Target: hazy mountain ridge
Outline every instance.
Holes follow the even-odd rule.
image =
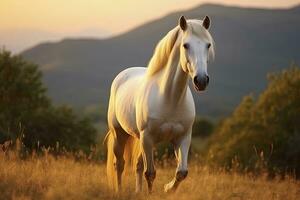
[[[28,59],[41,65],[44,72],[44,79],[49,89],[50,95],[57,102],[83,106],[93,104],[107,104],[109,89],[112,79],[122,70],[130,66],[146,66],[158,41],[171,29],[176,26],[179,16],[183,14],[190,18],[201,18],[208,14],[212,20],[211,32],[216,42],[216,61],[211,63],[208,70],[211,77],[211,82],[206,93],[195,96],[198,113],[211,116],[219,116],[227,113],[239,102],[241,97],[251,92],[257,92],[264,88],[266,81],[266,74],[287,67],[293,61],[299,64],[300,58],[300,40],[299,36],[300,30],[300,6],[289,9],[280,9],[276,10],[230,7],[207,4],[185,11],[172,13],[160,19],[154,20],[116,37],[101,40],[93,39],[67,39],[54,43],[46,43],[38,45],[21,53]]]
[[[12,29],[8,28],[8,29],[0,27],[0,48],[4,47],[8,49],[14,53],[18,53],[23,51],[27,49],[35,46],[38,44],[43,43],[61,41],[61,38],[64,38],[65,35],[68,35],[68,37],[76,39],[76,38],[85,37],[104,38],[108,38],[109,32],[105,30],[101,29],[84,29],[68,33],[63,31],[49,31],[37,29],[25,29],[21,28],[17,29],[17,28]]]

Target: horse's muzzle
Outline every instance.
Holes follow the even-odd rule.
[[[198,91],[204,91],[208,85],[209,83],[209,76],[207,75],[203,76],[195,76],[193,79],[194,86],[197,92]]]

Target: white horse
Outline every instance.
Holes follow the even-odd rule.
[[[109,130],[106,136],[108,154],[107,163],[107,173],[110,185],[116,191],[120,191],[122,174],[125,162],[131,163],[136,171],[136,192],[142,191],[142,180],[143,172],[148,185],[148,191],[152,192],[152,187],[156,174],[153,157],[153,149],[154,145],[162,141],[170,141],[174,145],[176,157],[178,164],[174,178],[164,188],[165,192],[175,191],[182,180],[185,179],[188,173],[188,153],[191,141],[192,127],[195,116],[195,107],[193,98],[188,83],[188,77],[190,76],[197,91],[204,91],[209,81],[207,70],[207,66],[210,56],[214,57],[214,42],[208,30],[210,26],[210,20],[207,16],[202,20],[186,20],[183,15],[179,20],[179,25],[169,32],[158,44],[147,68],[141,67],[135,67],[129,68],[119,73],[112,83],[108,112],[108,124]]]

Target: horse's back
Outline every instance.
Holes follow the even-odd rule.
[[[113,81],[112,85],[111,90],[116,90],[120,87],[119,86],[124,84],[129,80],[133,78],[135,78],[143,76],[146,72],[146,68],[144,67],[131,67],[122,71],[117,75]]]

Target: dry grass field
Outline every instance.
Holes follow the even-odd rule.
[[[174,171],[174,167],[159,167],[157,173],[153,194],[149,195],[145,192],[136,196],[134,192],[134,176],[130,176],[125,180],[123,190],[121,194],[117,196],[112,196],[106,184],[105,164],[92,162],[87,160],[83,161],[75,161],[75,158],[64,156],[59,158],[55,158],[50,155],[46,155],[39,157],[34,156],[30,159],[22,160],[12,152],[0,152],[0,199],[125,199],[154,199],[190,199],[216,200],[221,199],[251,199],[255,200],[260,199],[266,200],[273,199],[295,200],[300,198],[300,183],[292,178],[287,176],[284,180],[280,179],[267,180],[265,177],[254,178],[248,175],[229,174],[221,171],[217,172],[212,172],[206,168],[191,164],[188,177],[175,194],[165,194],[163,191],[163,185],[172,178]]]

